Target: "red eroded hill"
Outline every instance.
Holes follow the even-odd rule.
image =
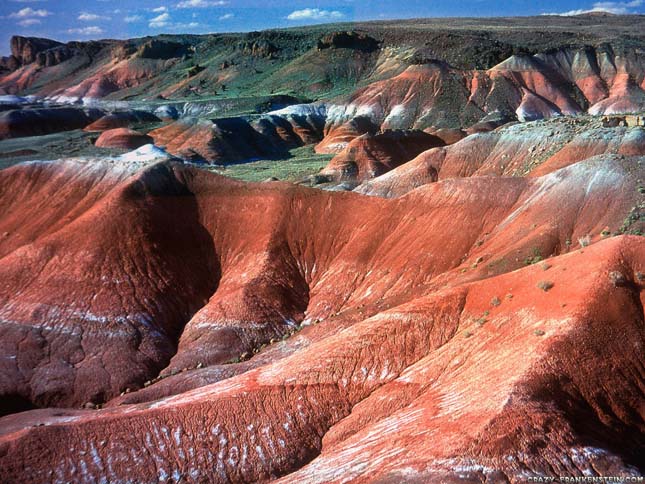
[[[0,267],[1,393],[6,410],[107,403],[105,410],[38,410],[0,418],[0,468],[9,482],[161,480],[256,482],[284,476],[286,482],[323,482],[391,480],[451,482],[464,475],[473,481],[518,481],[534,475],[637,475],[643,468],[645,426],[640,404],[645,383],[639,367],[645,345],[643,302],[645,250],[641,237],[613,236],[641,203],[639,157],[596,157],[535,178],[477,177],[444,179],[394,200],[310,189],[281,183],[244,184],[174,162],[158,163],[139,170],[120,162],[78,161],[22,164],[0,172]]]
[[[432,59],[423,59],[392,78],[377,81],[355,92],[343,106],[339,106],[330,116],[327,130],[331,132],[358,116],[365,118],[383,129],[425,129],[431,127],[468,127],[496,112],[523,122],[555,116],[587,113],[596,115],[640,112],[645,106],[645,93],[642,86],[645,74],[643,62],[639,56],[630,54],[621,55],[610,48],[586,48],[564,48],[533,55],[513,55],[486,71],[458,69],[445,62]]]
[[[431,148],[444,145],[443,140],[436,136],[420,131],[386,131],[374,135],[366,134],[352,140],[343,151],[334,157],[321,173],[336,180],[343,180],[360,181],[376,177],[410,160],[422,152]]]
[[[0,140],[10,138],[45,135],[46,134],[84,128],[105,114],[96,108],[87,110],[69,107],[59,108],[17,109],[0,112]]]
[[[126,128],[117,128],[104,131],[98,138],[95,143],[96,147],[111,148],[115,148],[132,150],[153,142],[152,138],[137,131]]]
[[[126,128],[139,123],[152,123],[161,121],[155,115],[144,111],[139,111],[134,110],[130,111],[116,112],[103,116],[83,129],[86,131],[103,131],[120,128]]]
[[[241,118],[227,118],[210,120],[193,118],[184,118],[150,132],[149,135],[155,140],[155,144],[164,147],[168,152],[186,159],[198,159],[217,164],[245,161],[256,158],[271,158],[286,155],[288,149],[319,141],[324,121],[316,116],[296,115],[286,113],[282,115],[266,115],[251,123]]]
[[[365,194],[388,197],[398,197],[420,186],[442,179],[476,176],[541,176],[594,156],[614,154],[620,156],[645,155],[645,130],[639,127],[627,128],[623,127],[607,128],[600,126],[598,121],[563,119],[543,122],[515,125],[498,129],[493,132],[474,134],[452,145],[428,150],[422,153],[414,159],[382,175],[361,184],[355,191]]]

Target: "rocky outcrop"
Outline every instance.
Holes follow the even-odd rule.
[[[190,48],[188,45],[181,43],[167,40],[151,39],[140,46],[137,50],[137,55],[142,58],[149,59],[156,59],[165,60],[175,58],[179,58],[190,52]]]
[[[439,138],[447,145],[454,144],[462,139],[467,136],[466,132],[460,129],[454,128],[437,128],[432,127],[430,128],[426,128],[424,131],[435,136]]]
[[[317,45],[318,50],[330,49],[352,49],[367,52],[373,52],[379,48],[379,41],[362,32],[348,31],[341,31],[328,34],[319,39]]]
[[[18,62],[20,66],[30,64],[37,61],[39,58],[39,54],[43,54],[49,50],[61,46],[61,43],[53,40],[40,38],[13,36],[10,42],[11,54]]]
[[[253,57],[258,57],[270,59],[275,59],[279,51],[279,49],[269,40],[259,38],[261,39],[253,39],[242,42],[238,45],[238,49],[245,55],[249,55]]]
[[[0,58],[0,71],[3,68],[9,71],[15,71],[21,67],[32,63],[36,63],[42,67],[50,67],[70,58],[77,52],[68,48],[59,42],[47,39],[29,37],[13,36],[10,41],[11,56]]]
[[[73,58],[74,56],[79,55],[79,52],[75,49],[70,48],[66,46],[58,46],[38,53],[34,62],[40,67],[52,67],[62,63]]]
[[[147,144],[153,143],[153,139],[149,136],[127,128],[117,128],[104,131],[98,138],[95,143],[96,147],[107,148],[115,148],[120,149],[133,150]]]
[[[9,56],[0,58],[0,71],[4,70],[7,71],[14,71],[20,67],[20,62],[15,56],[11,55]]]

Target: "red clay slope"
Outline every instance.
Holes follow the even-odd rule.
[[[639,127],[631,128],[604,128],[596,125],[599,121],[564,119],[514,125],[498,129],[493,132],[472,135],[452,145],[428,150],[406,163],[381,176],[366,181],[355,190],[361,193],[375,196],[394,197],[400,196],[418,187],[441,179],[476,176],[541,176],[594,156],[612,154],[625,156],[645,155],[645,130]]]
[[[175,163],[159,163],[136,173],[117,164],[39,163],[17,166],[0,173],[2,217],[0,308],[4,401],[76,406],[109,399],[127,386],[137,389],[166,365],[168,374],[183,368],[198,368],[172,377],[179,384],[213,368],[231,367],[229,374],[204,376],[220,382],[152,403],[128,404],[98,411],[41,410],[0,419],[0,471],[9,482],[180,481],[255,482],[288,474],[286,482],[395,481],[450,482],[465,473],[471,482],[521,480],[534,475],[620,475],[642,473],[644,450],[643,380],[645,243],[638,237],[601,238],[605,228],[616,232],[632,208],[641,203],[636,158],[608,158],[581,162],[537,179],[471,177],[436,182],[395,200],[313,190],[282,184],[244,184]],[[263,345],[286,336],[246,362],[230,364]],[[595,245],[577,250],[577,240],[588,235]],[[539,255],[550,260],[526,268]]]
[[[149,136],[127,128],[116,128],[103,131],[94,144],[98,147],[109,148],[115,148],[133,150],[147,144],[151,144],[154,140]]]
[[[433,135],[420,131],[386,131],[374,135],[365,134],[356,138],[349,143],[345,149],[334,157],[321,173],[337,180],[361,181],[373,178],[389,171],[412,159],[419,154],[431,148],[444,145],[443,140]]]

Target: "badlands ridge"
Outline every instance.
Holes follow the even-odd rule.
[[[0,171],[0,438],[0,474],[6,482],[52,482],[517,483],[540,476],[642,476],[645,471],[645,187],[644,70],[640,34],[625,42],[625,28],[641,19],[592,17],[573,19],[508,19],[404,22],[400,29],[384,23],[207,36],[182,36],[64,44],[43,39],[15,38],[0,73],[0,146],[10,146],[8,167]],[[233,167],[262,157],[280,167],[302,148],[328,155],[326,166],[293,183],[274,179],[255,184],[219,175],[211,165]],[[35,160],[28,150],[59,140],[92,140],[92,154]],[[536,41],[520,36],[526,22],[534,26]],[[257,69],[256,88],[247,83]]]

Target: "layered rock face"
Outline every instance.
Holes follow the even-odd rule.
[[[0,467],[9,482],[179,481],[254,482],[284,477],[284,482],[469,481],[517,482],[537,475],[639,475],[644,465],[643,375],[638,362],[644,360],[643,305],[645,247],[641,237],[614,234],[643,230],[642,218],[631,216],[644,203],[639,184],[643,158],[606,155],[580,162],[538,177],[450,177],[391,200],[348,193],[326,192],[280,183],[248,185],[170,161],[139,169],[123,162],[73,161],[19,165],[0,172],[0,219],[2,366],[0,392],[13,408],[107,404],[104,410],[38,410],[0,419]]]
[[[635,27],[627,38],[624,24],[642,25],[641,18],[605,18],[601,33],[590,16],[570,18],[486,19],[486,30],[475,19],[363,24],[366,30],[338,31],[338,25],[226,35],[182,36],[62,44],[41,39],[16,38],[12,56],[0,62],[0,140],[11,147],[15,138],[85,128],[71,141],[131,152],[119,156],[31,161],[0,170],[0,481],[14,483],[258,483],[525,483],[529,478],[643,476],[645,472],[645,169],[645,133],[637,116],[605,122],[593,115],[639,111],[645,107],[643,37]],[[285,182],[245,183],[180,160],[218,164],[285,158],[305,144],[336,157],[308,180],[328,180],[325,191]],[[93,102],[119,100],[119,112],[54,106],[56,102]],[[46,108],[13,93],[49,96]],[[28,157],[29,146],[11,153]],[[318,170],[320,157],[306,161]]]
[[[331,132],[360,115],[383,129],[468,128],[495,112],[524,121],[564,114],[598,114],[629,113],[643,109],[645,71],[641,53],[645,45],[641,18],[618,16],[614,18],[535,18],[429,21],[384,22],[357,24],[352,31],[337,31],[338,25],[307,29],[196,36],[167,35],[154,38],[61,43],[44,39],[16,37],[12,40],[12,55],[0,62],[0,92],[7,94],[34,94],[59,100],[89,102],[96,99],[145,100],[158,96],[179,100],[205,100],[217,97],[236,103],[239,92],[262,96],[283,93],[297,98],[319,100],[337,108],[328,128]]]
[[[169,152],[185,159],[202,160],[207,162],[220,164],[262,158],[285,157],[288,149],[321,141],[324,119],[316,114],[302,114],[287,112],[276,112],[263,116],[257,120],[250,122],[242,118],[230,118],[209,120],[187,117],[148,133],[154,140],[156,144],[163,147]]]
[[[486,71],[468,71],[454,68],[444,62],[433,61],[411,66],[395,77],[377,82],[357,91],[343,108],[336,111],[331,122],[339,126],[358,115],[366,117],[383,128],[391,128],[466,127],[476,123],[490,113],[499,112],[527,121],[561,115],[587,113],[596,115],[639,111],[645,109],[645,94],[643,87],[645,72],[643,60],[637,53],[629,51],[617,53],[609,46],[595,48],[567,49],[536,55],[515,55]]]
[[[373,178],[385,173],[410,160],[422,152],[435,147],[441,146],[445,143],[440,138],[421,131],[386,131],[375,135],[366,134],[352,140],[344,150],[333,158],[321,173],[336,180],[362,181]]]
[[[39,38],[29,38],[18,36],[12,37],[10,42],[11,54],[18,62],[19,66],[31,64],[39,59],[39,54],[62,45],[61,43],[52,40]]]
[[[588,120],[563,119],[537,123],[517,124],[490,132],[471,135],[452,145],[428,150],[406,163],[376,178],[365,181],[355,190],[363,194],[388,197],[399,197],[420,186],[442,179],[477,176],[541,176],[597,155],[612,154],[622,156],[645,155],[645,131],[640,127],[603,128],[599,120]]]

